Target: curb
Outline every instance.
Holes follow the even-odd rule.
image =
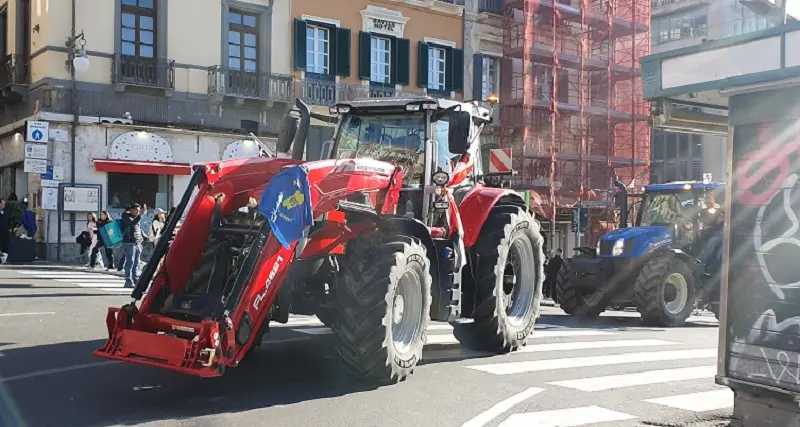
[[[110,271],[103,269],[91,269],[87,267],[71,264],[61,264],[44,261],[35,261],[32,263],[6,264],[0,265],[0,270],[8,270],[26,268],[47,268],[88,272],[99,273],[121,277],[124,277],[124,271],[118,271],[114,269]]]

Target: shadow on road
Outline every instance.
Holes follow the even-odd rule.
[[[5,290],[31,289],[63,289],[66,287],[43,286],[39,286],[32,284],[0,284],[0,291]]]
[[[0,299],[37,298],[50,298],[73,297],[103,297],[114,296],[117,294],[101,293],[79,293],[75,292],[71,293],[67,292],[68,293],[52,293],[30,294],[20,294],[4,295],[0,295]],[[34,289],[42,289],[41,287],[37,287]],[[124,294],[118,294],[121,295],[126,295]]]
[[[545,324],[568,328],[593,329],[624,331],[649,331],[653,332],[664,331],[669,328],[644,326],[640,316],[622,315],[618,316],[608,315],[597,317],[592,319],[588,319],[565,315],[555,314],[544,314],[537,320],[537,324]],[[709,316],[708,321],[689,321],[678,328],[717,328],[718,326],[713,316]]]
[[[41,426],[80,427],[116,425],[134,425],[150,421],[192,418],[215,414],[238,412],[337,396],[375,389],[346,377],[330,354],[314,351],[307,341],[276,345],[258,349],[245,360],[239,368],[228,370],[225,376],[212,379],[195,378],[163,370],[122,363],[89,367],[34,377],[19,377],[25,374],[47,369],[104,362],[91,356],[91,351],[102,346],[105,341],[97,340],[5,350],[0,346],[0,378],[6,378],[0,384],[0,425],[7,427],[37,427]]]

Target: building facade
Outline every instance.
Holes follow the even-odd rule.
[[[706,41],[717,40],[765,29],[774,26],[768,19],[750,9],[738,0],[653,0],[651,41],[653,54],[701,44]],[[650,182],[660,183],[678,180],[702,180],[702,173],[711,173],[713,180],[722,181],[726,180],[727,150],[727,136],[692,134],[652,130]],[[685,99],[682,108],[713,115],[727,116],[727,110]]]
[[[132,202],[167,210],[178,203],[187,186],[192,163],[258,155],[277,132],[280,120],[294,100],[290,46],[286,41],[292,32],[290,0],[167,0],[52,1],[4,0],[0,2],[0,17],[4,65],[0,70],[0,198],[15,192],[21,201],[26,196],[39,221],[37,236],[50,260],[59,255],[62,261],[78,260],[75,236],[85,229],[87,211],[107,210],[117,216]],[[143,222],[145,230],[153,216],[153,208]],[[32,134],[30,124],[36,120],[39,134]]]
[[[465,58],[463,45],[464,35],[463,21],[464,7],[455,0],[354,0],[331,2],[322,2],[315,0],[292,0],[291,61],[296,93],[315,110],[326,113],[333,104],[354,99],[399,96],[432,96],[462,100],[465,87],[464,69]],[[333,126],[313,121],[308,140],[307,155],[310,160],[318,158],[322,142],[332,136]]]

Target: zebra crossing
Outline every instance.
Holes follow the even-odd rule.
[[[678,331],[662,338],[644,330],[581,329],[549,324],[538,324],[527,346],[511,354],[490,356],[462,349],[453,335],[451,324],[434,322],[430,325],[422,364],[458,360],[458,368],[502,381],[513,376],[515,382],[529,377],[538,395],[545,396],[548,391],[577,397],[559,403],[566,407],[558,409],[535,410],[526,412],[507,408],[487,420],[477,417],[461,427],[497,426],[502,427],[562,427],[626,425],[645,420],[657,411],[680,411],[697,416],[733,408],[733,395],[730,389],[715,384],[717,348],[714,341],[695,344],[683,342]],[[311,316],[293,316],[286,325],[274,324],[311,337],[329,335],[333,332]],[[528,396],[526,400],[536,403],[538,398]],[[623,396],[609,397],[610,393]]]
[[[100,271],[72,269],[68,270],[38,269],[31,268],[29,269],[18,269],[10,270],[10,272],[34,279],[47,280],[51,280],[80,288],[90,289],[107,293],[121,294],[130,293],[132,289],[123,287],[125,282],[124,278],[114,274],[111,274]]]

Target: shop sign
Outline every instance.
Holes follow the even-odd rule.
[[[229,144],[225,149],[222,156],[222,160],[259,157],[262,150],[258,143],[252,140],[239,140]]]
[[[171,148],[168,142],[164,138],[149,132],[140,131],[124,133],[115,138],[111,145],[108,158],[115,160],[121,160],[172,163],[173,159]]]

